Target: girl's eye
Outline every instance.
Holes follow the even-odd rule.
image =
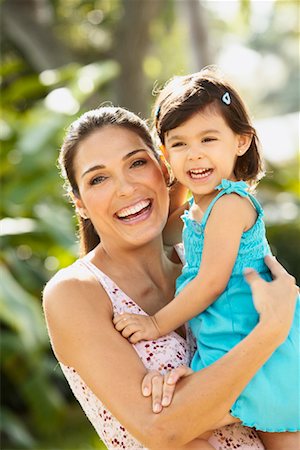
[[[103,182],[107,179],[107,177],[100,175],[98,176],[97,176],[91,179],[90,183],[91,185],[95,185],[99,184]]]
[[[144,159],[139,159],[135,161],[131,164],[131,167],[137,167],[145,165],[148,162]]]
[[[172,144],[171,148],[176,148],[186,145],[182,142],[177,142],[173,144]]]
[[[211,142],[216,140],[216,138],[211,137],[207,137],[203,139],[203,142]]]

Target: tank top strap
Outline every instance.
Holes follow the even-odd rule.
[[[201,221],[202,228],[204,229],[212,209],[219,198],[226,194],[235,193],[243,197],[249,197],[254,204],[256,210],[258,205],[261,211],[261,208],[257,200],[249,194],[247,190],[249,186],[243,181],[233,181],[225,179],[222,179],[221,183],[214,189],[219,190],[219,192],[215,198],[211,202],[208,206],[205,212]]]
[[[114,294],[116,286],[114,282],[104,273],[97,267],[92,263],[85,257],[82,258],[76,261],[76,264],[78,264],[85,267],[88,271],[90,271],[99,282],[102,286],[108,295],[111,299],[114,297]]]

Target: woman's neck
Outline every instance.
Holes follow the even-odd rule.
[[[142,246],[134,247],[124,247],[116,246],[112,243],[101,242],[91,254],[91,261],[113,278],[125,278],[131,274],[130,278],[138,275],[145,280],[149,279],[158,286],[167,283],[167,279],[171,277],[177,265],[170,261],[165,252],[161,237],[160,237]]]

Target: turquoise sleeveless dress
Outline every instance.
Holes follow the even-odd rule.
[[[243,276],[243,270],[248,267],[254,268],[265,280],[269,281],[273,278],[264,262],[264,256],[271,253],[266,237],[262,208],[257,200],[247,192],[248,185],[244,181],[235,182],[223,179],[220,185],[215,188],[220,191],[208,207],[200,223],[191,218],[188,210],[182,217],[184,223],[183,240],[185,250],[186,262],[181,275],[177,280],[177,294],[197,275],[201,262],[204,240],[204,230],[212,208],[222,195],[235,193],[243,197],[249,197],[257,212],[257,219],[254,225],[242,235],[238,253],[229,282],[223,293],[202,313],[190,320],[190,326],[197,343],[197,349],[190,367],[195,371],[201,370],[220,358],[248,335],[258,322],[258,315],[254,306],[250,289]],[[300,343],[299,328],[300,307],[298,298],[294,322],[287,339],[271,356],[246,387],[231,408],[231,414],[240,419],[243,425],[270,432],[296,431],[300,429],[300,382],[299,347]]]

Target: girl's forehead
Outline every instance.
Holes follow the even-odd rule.
[[[176,127],[166,132],[166,137],[170,139],[170,136],[178,133],[178,131],[183,130],[194,127],[201,127],[201,126],[205,127],[210,124],[214,124],[214,129],[216,125],[223,126],[228,126],[220,110],[215,107],[209,106],[197,111],[190,116]]]

